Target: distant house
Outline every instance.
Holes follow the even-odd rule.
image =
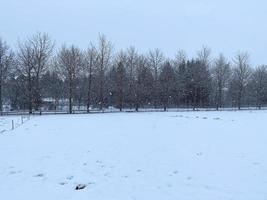
[[[68,108],[68,99],[61,99],[57,100],[51,97],[45,97],[47,98],[42,98],[42,110],[45,111],[58,110],[62,111],[63,110],[67,110]]]
[[[11,109],[11,105],[9,104],[4,104],[3,107],[3,111],[10,111]]]
[[[43,98],[42,101],[42,109],[43,111],[52,110],[56,110],[56,100],[53,98],[49,97],[47,98]]]

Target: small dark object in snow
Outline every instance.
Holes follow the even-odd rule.
[[[70,176],[66,177],[66,179],[71,180],[73,179],[73,176]]]
[[[253,162],[253,165],[260,165],[260,163],[258,162]]]
[[[8,173],[10,174],[15,174],[23,172],[21,170],[15,171],[13,171],[13,170]]]
[[[43,177],[45,175],[41,173],[38,174],[34,175],[34,177]]]
[[[87,186],[84,184],[78,184],[75,188],[75,190],[81,190],[85,188]]]
[[[220,120],[220,118],[218,117],[216,118],[212,118],[215,120]]]

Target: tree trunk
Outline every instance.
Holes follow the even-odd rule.
[[[2,94],[2,82],[0,79],[0,111],[2,115],[3,107]]]
[[[91,68],[90,66],[89,79],[88,89],[87,98],[87,113],[91,112],[90,111],[91,97],[91,80],[92,76],[91,72]]]
[[[69,97],[69,114],[72,114],[72,99],[73,98]]]
[[[237,106],[239,111],[241,108],[241,103],[242,93],[241,88],[238,93]]]
[[[70,78],[69,82],[70,80],[69,85],[69,114],[72,114],[72,81]]]
[[[167,107],[168,106],[164,105],[164,111],[167,111]]]
[[[29,106],[28,104],[29,111],[29,114],[32,114],[32,85],[31,76],[29,72],[28,79],[28,94],[29,92],[28,96],[29,94],[28,99],[29,103],[28,101]]]

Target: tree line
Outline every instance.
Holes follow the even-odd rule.
[[[96,43],[89,42],[88,48],[84,50],[74,45],[64,45],[57,49],[54,42],[47,33],[37,33],[19,42],[16,50],[12,50],[5,41],[0,38],[0,111],[3,111],[3,105],[9,105],[10,110],[29,110],[29,114],[36,110],[41,110],[44,106],[44,99],[49,98],[54,100],[54,110],[58,109],[61,100],[67,100],[69,113],[73,113],[73,107],[84,108],[89,112],[93,108],[103,109],[112,106],[118,108],[121,112],[124,108],[137,110],[143,108],[167,109],[171,107],[182,108],[214,108],[235,107],[239,108],[251,106],[260,108],[267,103],[267,66],[250,66],[249,53],[241,52],[228,59],[222,54],[212,59],[210,48],[203,46],[193,58],[188,58],[184,50],[179,50],[174,58],[165,57],[161,49],[154,49],[146,53],[138,53],[137,49],[132,47],[119,51],[115,51],[113,45],[104,35],[100,34]]]

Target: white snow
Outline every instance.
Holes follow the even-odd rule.
[[[0,199],[9,200],[66,200],[70,199],[81,200],[116,200],[178,200],[267,200],[267,134],[266,129],[267,111],[252,111],[230,112],[224,112],[188,112],[146,113],[123,113],[80,115],[56,115],[35,117],[13,130],[0,135]],[[1,117],[2,122],[8,118]],[[74,188],[84,188],[78,191]]]
[[[21,115],[23,116],[11,116],[3,117],[5,116],[0,116],[0,134],[6,133],[6,132],[11,130],[17,128],[26,122],[30,119],[30,116],[26,115]],[[12,124],[13,122],[13,126]]]

